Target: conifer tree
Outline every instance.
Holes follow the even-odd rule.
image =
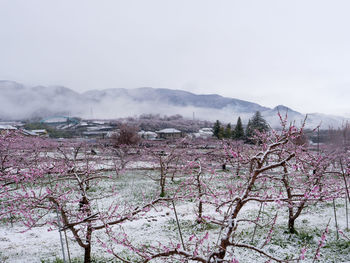
[[[220,139],[224,138],[225,132],[225,128],[222,126],[220,126],[219,134],[218,135],[218,139]]]
[[[221,125],[219,120],[217,120],[214,125],[213,130],[213,135],[218,138],[220,137],[220,131]]]
[[[232,136],[232,130],[231,125],[232,124],[228,123],[225,129],[224,134],[224,138],[231,138]]]
[[[250,118],[246,127],[245,136],[248,140],[250,137],[252,137],[253,133],[252,124]]]
[[[262,116],[260,112],[258,110],[254,115],[251,120],[251,123],[253,131],[258,130],[260,132],[264,132],[269,130],[269,126],[266,121]]]
[[[244,138],[244,131],[241,119],[242,118],[238,117],[237,123],[234,130],[233,134],[233,138],[237,140],[240,140]]]
[[[269,130],[269,126],[265,119],[264,119],[259,111],[257,111],[249,121],[246,128],[246,138],[248,142],[252,142],[251,139],[251,138],[254,134],[255,131],[264,132],[268,131]]]

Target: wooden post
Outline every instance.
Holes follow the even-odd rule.
[[[175,206],[173,199],[172,202],[174,211],[177,224],[180,237],[182,245],[184,250],[186,250],[185,247],[183,239],[181,230],[177,214]]]
[[[60,240],[62,252],[63,258],[63,262],[66,263],[65,255],[64,246],[63,239],[61,231],[62,227],[61,226],[60,218],[58,210],[57,204],[55,205],[56,207],[57,220],[59,229]]]
[[[333,199],[333,205],[335,220],[336,232],[337,240],[339,239],[338,226],[337,217],[336,212],[335,199]]]
[[[346,211],[346,230],[349,230],[349,225],[348,210],[348,200],[346,196],[345,197]]]
[[[68,259],[69,263],[71,263],[71,260],[69,247],[68,240],[66,232],[66,228],[64,231],[64,232],[66,244],[67,249]]]

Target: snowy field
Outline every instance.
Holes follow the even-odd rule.
[[[259,247],[264,247],[265,251],[276,257],[287,260],[298,256],[302,247],[306,248],[305,259],[300,262],[312,262],[322,234],[330,219],[329,230],[325,246],[321,248],[319,262],[350,262],[350,241],[340,235],[337,239],[333,203],[329,202],[309,206],[296,221],[296,227],[298,235],[287,233],[287,226],[288,217],[287,209],[280,209],[270,242],[264,246],[270,222],[269,220],[274,217],[276,209],[274,205],[266,205],[260,215],[262,225],[267,224],[267,226],[255,229],[255,235],[253,240],[254,225],[246,223],[240,224],[236,238],[242,243],[250,244]],[[31,262],[62,262],[62,253],[59,233],[56,228],[49,232],[47,227],[37,227],[28,231],[18,222],[13,222],[13,226],[9,221],[0,224],[0,262],[14,263]],[[122,224],[122,229],[129,236],[133,243],[142,245],[146,244],[180,242],[173,206],[156,207],[136,220]],[[154,196],[159,186],[146,175],[150,171],[132,171],[111,181],[105,182],[92,192],[98,195],[100,191],[105,191],[112,183],[118,190],[117,200],[126,200],[130,203],[137,204],[143,196]],[[189,201],[178,203],[176,207],[184,240],[188,240],[193,233],[203,235],[208,232],[210,237],[209,241],[215,243],[221,233],[218,225],[206,223],[197,225],[195,215],[196,203]],[[105,239],[105,234],[102,230],[94,232],[94,239],[92,253],[95,262],[121,262],[116,260],[101,246],[96,242],[97,238]],[[266,258],[250,250],[235,247],[234,256],[240,262],[267,262]],[[350,237],[350,232],[346,229],[347,225],[345,199],[337,199],[336,204],[337,227]],[[83,256],[83,251],[75,242],[70,232],[66,231],[71,262],[82,262]],[[240,217],[255,219],[259,211],[259,205],[251,202],[244,210]],[[132,261],[132,257],[127,249],[115,246],[115,251]],[[216,217],[216,212],[208,206],[204,206],[204,213]],[[169,186],[175,189],[181,179],[173,184],[169,179]],[[66,262],[68,262],[67,250],[65,245]],[[114,227],[115,231],[122,231],[118,227]],[[111,199],[103,201],[107,203],[112,201]]]

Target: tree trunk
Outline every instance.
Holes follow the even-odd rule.
[[[85,248],[84,255],[84,263],[91,263],[91,245],[89,242],[88,244]]]
[[[84,254],[84,263],[91,263],[91,245],[92,231],[92,226],[91,222],[88,222],[87,226],[87,230],[85,238],[86,238],[86,244]],[[92,213],[91,214],[91,210],[90,206],[87,206],[86,209],[88,218],[89,217],[90,217]]]
[[[160,184],[161,190],[160,197],[164,197],[165,195],[165,177],[162,173],[160,180]]]
[[[199,200],[198,209],[198,214],[197,223],[202,223],[202,214],[203,210],[202,197],[202,193],[200,177],[201,176],[201,172],[200,171],[197,175],[196,180],[197,180],[198,196]]]
[[[165,193],[164,184],[161,184],[161,190],[160,197],[165,197]]]
[[[203,222],[202,219],[202,210],[203,210],[202,206],[202,202],[200,199],[198,207],[198,216],[197,220],[196,220],[198,224],[202,223]]]
[[[162,160],[160,158],[160,184],[161,190],[160,197],[164,197],[165,195],[165,185],[166,177],[165,179],[166,174],[164,164]]]
[[[289,218],[288,223],[288,228],[290,233],[293,234],[297,234],[297,231],[295,229],[295,219],[293,218]]]
[[[226,163],[223,163],[222,166],[222,170],[226,170]]]
[[[237,164],[236,175],[238,176],[240,172],[240,164],[238,161]]]

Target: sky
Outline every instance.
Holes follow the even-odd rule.
[[[350,33],[350,1],[346,0],[263,0],[83,0],[0,0],[0,79],[16,81],[28,85],[62,85],[79,92],[95,89],[153,87],[185,90],[199,94],[216,94],[255,102],[268,107],[273,107],[282,104],[303,113],[319,112],[350,117]]]

